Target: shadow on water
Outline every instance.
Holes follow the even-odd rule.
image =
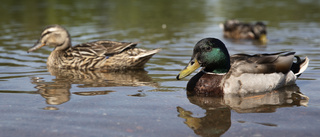
[[[159,85],[155,82],[152,81],[151,77],[148,76],[147,71],[143,70],[137,70],[113,72],[88,71],[69,69],[57,69],[48,67],[48,71],[55,77],[51,82],[47,82],[37,77],[31,77],[31,83],[37,85],[35,88],[38,89],[36,93],[40,94],[40,95],[46,99],[46,103],[50,105],[59,105],[69,101],[71,95],[70,90],[73,84],[80,88],[103,87],[107,87],[130,86],[143,86],[158,87]],[[72,94],[84,96],[105,95],[111,92],[116,92],[108,89],[101,91],[89,91],[73,92]]]
[[[177,108],[178,113],[179,113],[178,117],[185,119],[184,123],[190,128],[198,135],[205,136],[219,136],[225,133],[231,126],[231,109],[239,113],[271,113],[276,112],[277,108],[287,107],[302,106],[307,106],[309,98],[301,93],[299,88],[297,85],[293,85],[269,92],[261,94],[248,94],[244,95],[234,94],[226,95],[223,97],[211,97],[189,96],[188,98],[191,103],[196,105],[206,110],[204,117],[195,117],[192,112],[185,109],[179,106]],[[277,124],[267,123],[257,123],[266,126],[277,126]]]

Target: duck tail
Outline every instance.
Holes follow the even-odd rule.
[[[147,61],[148,63],[148,61],[152,56],[162,50],[160,49],[152,49],[154,50],[150,50],[143,53],[141,53],[133,58],[135,58],[135,65],[133,66],[138,67],[139,67],[143,66]]]
[[[308,57],[305,57],[305,59],[301,60],[300,57],[296,56],[294,57],[298,60],[294,63],[293,62],[291,69],[298,78],[307,68],[309,63],[309,61]]]

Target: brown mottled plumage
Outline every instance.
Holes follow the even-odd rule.
[[[47,65],[51,67],[61,68],[84,69],[93,70],[97,69],[106,70],[136,69],[143,68],[145,63],[155,54],[161,49],[147,50],[136,48],[137,43],[127,42],[123,42],[107,41],[107,40],[91,42],[79,44],[72,47],[70,35],[66,29],[58,25],[52,25],[44,29],[38,42],[30,49],[27,51],[30,52],[36,50],[46,45],[55,47],[48,58]]]
[[[267,33],[266,26],[263,22],[258,22],[254,24],[246,23],[241,22],[237,20],[227,20],[223,25],[223,27],[224,37],[228,38],[237,39],[254,39],[259,40],[263,42],[265,42],[267,41],[266,36]]]

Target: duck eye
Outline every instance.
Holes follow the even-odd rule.
[[[211,51],[212,47],[208,46],[204,47],[201,47],[201,51]]]
[[[209,47],[206,47],[205,50],[207,51],[209,51],[213,48]]]
[[[189,63],[191,64],[192,65],[196,62],[193,61]]]

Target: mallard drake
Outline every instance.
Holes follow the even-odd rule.
[[[223,42],[215,38],[204,38],[195,45],[191,59],[189,63],[176,77],[179,80],[189,75],[198,68],[202,66],[202,70],[190,79],[187,85],[187,90],[190,95],[220,95],[232,93],[256,93],[270,91],[288,85],[294,84],[298,76],[305,71],[310,60],[306,57],[302,61],[298,56],[294,56],[295,52],[282,52],[270,54],[257,54],[253,55],[241,54],[235,54],[230,57],[228,51]],[[292,61],[296,58],[296,62]]]
[[[224,34],[223,34],[225,38],[240,39],[254,39],[259,40],[262,42],[266,42],[267,40],[266,36],[267,34],[266,25],[262,22],[256,22],[255,24],[245,23],[241,22],[237,20],[227,20],[222,26]]]
[[[55,47],[48,58],[47,63],[48,66],[58,68],[67,68],[80,69],[97,70],[95,69],[110,70],[133,69],[143,68],[144,64],[155,54],[161,49],[147,50],[136,48],[137,43],[127,42],[117,42],[104,40],[102,41],[97,41],[79,44],[72,47],[71,42],[70,34],[66,29],[61,26],[57,25],[52,25],[45,28],[41,34],[40,38],[33,47],[28,50],[28,52],[34,51],[46,45]]]

